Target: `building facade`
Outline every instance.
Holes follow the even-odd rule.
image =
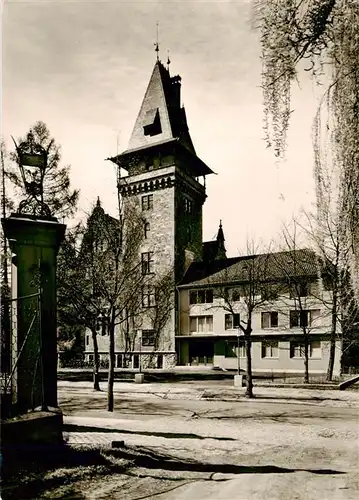
[[[233,303],[236,314],[229,314],[216,294],[218,287],[241,286],[240,259],[228,259],[226,255],[225,240],[221,222],[216,240],[203,243],[202,232],[202,208],[206,198],[206,176],[214,172],[197,156],[189,133],[185,110],[181,103],[181,77],[172,75],[157,59],[126,151],[110,159],[118,168],[118,187],[124,204],[135,203],[145,219],[144,237],[141,247],[141,259],[144,271],[155,279],[170,274],[173,280],[174,296],[173,306],[157,343],[153,341],[153,326],[149,312],[152,306],[152,295],[149,287],[143,298],[143,318],[135,328],[134,341],[129,353],[119,329],[116,341],[117,367],[134,367],[171,368],[177,364],[189,366],[200,365],[215,366],[227,369],[246,368],[245,353],[238,323],[245,313],[240,296]],[[313,373],[324,373],[328,367],[330,316],[317,295],[309,293],[304,297],[306,316],[294,323],[294,302],[287,293],[281,293],[279,300],[261,304],[253,313],[252,351],[254,372],[276,372],[299,373],[303,371],[303,340],[300,322],[306,322],[309,334],[309,370]],[[312,291],[317,287],[317,269],[312,266],[301,273]],[[105,332],[98,335],[99,354],[105,361],[108,351],[108,339]],[[94,358],[91,336],[87,334],[85,355],[87,362]],[[232,270],[231,278],[222,273],[224,269]],[[339,356],[336,356],[335,372],[339,371]],[[284,278],[276,276],[273,282],[280,282]],[[208,282],[214,277],[215,284]]]
[[[309,370],[310,374],[325,374],[328,366],[330,341],[329,336],[332,322],[331,309],[331,291],[323,287],[322,281],[318,279],[318,264],[315,254],[308,250],[298,250],[290,252],[280,252],[266,255],[274,266],[280,259],[281,264],[274,274],[268,269],[263,278],[263,286],[250,282],[243,277],[242,269],[246,264],[246,258],[230,259],[215,262],[204,267],[202,263],[193,262],[179,287],[180,309],[179,334],[177,338],[178,364],[190,366],[206,365],[232,370],[239,369],[246,370],[246,355],[244,343],[244,335],[240,327],[240,322],[246,326],[248,319],[248,294],[241,292],[244,286],[258,286],[258,298],[250,302],[257,304],[252,313],[252,368],[254,373],[270,375],[275,374],[302,374],[304,369],[305,342],[308,342]],[[304,270],[290,273],[290,255],[295,253],[306,264]],[[334,370],[334,375],[339,375],[340,369],[341,341],[338,333]],[[260,294],[269,286],[274,288],[276,293],[270,297],[261,299]]]

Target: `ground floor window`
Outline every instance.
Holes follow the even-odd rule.
[[[278,341],[264,341],[261,346],[261,350],[262,358],[278,358],[279,354],[278,347]]]
[[[305,358],[305,345],[303,341],[290,342],[290,358]],[[310,341],[308,347],[308,355],[310,358],[314,358],[321,359],[321,341]]]
[[[162,369],[163,367],[163,355],[158,355],[157,358],[157,367],[158,369]]]
[[[117,354],[116,363],[117,368],[122,368],[123,366],[122,354]]]
[[[237,358],[238,356],[238,343],[235,341],[227,341],[225,344],[225,357],[228,358]],[[246,357],[245,349],[245,345],[240,345],[239,348],[239,356],[242,357]]]
[[[202,340],[197,341],[189,343],[189,352],[190,364],[193,365],[209,364],[213,364],[214,347],[214,343],[210,341]]]

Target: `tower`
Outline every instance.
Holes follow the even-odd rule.
[[[144,216],[148,223],[144,245],[153,255],[156,267],[173,266],[175,274],[175,282],[181,278],[189,259],[202,260],[202,207],[206,198],[205,189],[205,176],[213,172],[196,154],[188,129],[186,114],[180,100],[181,80],[180,76],[171,77],[169,72],[158,59],[155,65],[126,151],[110,159],[129,174],[119,180],[120,192],[124,199],[136,197]]]
[[[144,238],[141,252],[150,273],[160,274],[172,269],[175,283],[179,282],[191,260],[202,260],[202,207],[206,198],[205,185],[205,176],[213,172],[196,154],[188,129],[185,110],[181,103],[181,76],[172,76],[159,59],[155,65],[130,138],[128,149],[110,160],[126,171],[128,175],[118,179],[119,188],[123,201],[135,200],[145,219]],[[176,315],[174,311],[170,328],[174,342]]]

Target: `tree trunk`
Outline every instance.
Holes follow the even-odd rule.
[[[328,364],[326,380],[331,381],[333,377],[333,373],[335,356],[336,329],[337,325],[337,312],[338,300],[337,291],[335,288],[333,291],[333,301],[331,318],[332,320],[331,324],[330,343],[329,359]]]
[[[96,391],[100,391],[99,378],[100,380],[99,374],[99,370],[100,362],[98,348],[97,335],[96,330],[92,330],[92,336],[94,352],[94,356],[93,375],[93,389]]]
[[[247,365],[246,386],[246,390],[245,394],[248,398],[252,398],[254,397],[253,392],[252,369],[251,348],[251,341],[250,334],[245,334],[245,343],[246,351]]]
[[[109,327],[109,356],[108,381],[107,404],[107,409],[110,413],[114,411],[114,396],[113,392],[114,382],[115,355],[115,332],[114,321],[111,316]]]
[[[309,384],[309,341],[307,332],[305,332],[304,335],[304,383]]]

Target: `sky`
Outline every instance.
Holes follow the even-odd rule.
[[[261,240],[264,246],[277,237],[283,223],[289,220],[303,208],[310,209],[314,201],[314,189],[311,128],[317,101],[315,86],[307,76],[293,89],[292,104],[293,111],[286,161],[278,161],[264,142],[259,32],[253,29],[251,21],[251,0],[221,1],[183,0],[179,1],[67,0],[7,0],[2,5],[2,75],[1,132],[11,150],[10,136],[22,137],[37,120],[44,121],[62,148],[62,163],[71,165],[72,186],[81,189],[78,218],[85,217],[99,196],[106,211],[116,216],[115,172],[113,163],[104,160],[126,149],[155,61],[156,22],[159,26],[160,59],[165,62],[169,51],[171,61],[170,72],[182,76],[182,101],[185,106],[191,136],[198,155],[216,174],[207,177],[207,195],[203,215],[203,240],[213,240],[222,219],[228,257],[243,252],[248,238]]]

